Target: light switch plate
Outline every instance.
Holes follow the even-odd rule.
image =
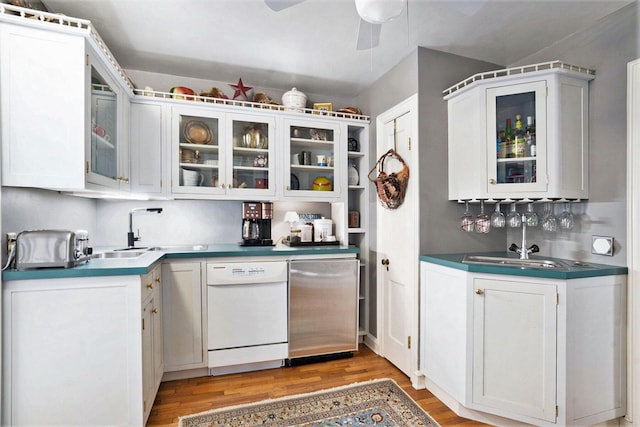
[[[613,256],[614,238],[609,236],[600,236],[592,235],[592,242],[591,253],[593,254],[609,256]]]

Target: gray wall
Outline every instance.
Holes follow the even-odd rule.
[[[504,231],[483,235],[470,235],[459,231],[458,219],[462,213],[461,207],[455,202],[448,202],[447,168],[447,104],[442,98],[442,90],[475,73],[500,68],[496,65],[420,47],[392,69],[356,100],[356,104],[364,107],[371,117],[369,154],[372,166],[376,160],[376,117],[412,95],[418,92],[419,124],[418,135],[420,179],[420,253],[500,250],[504,247],[505,235]],[[375,233],[371,233],[371,271],[369,308],[370,316],[370,333],[377,336],[376,311],[377,298],[376,291],[376,267],[374,263],[377,258]],[[378,207],[377,197],[371,189],[370,196],[370,207],[371,231],[375,230],[376,211]]]
[[[626,106],[627,96],[626,67],[628,62],[640,56],[638,17],[639,6],[636,2],[603,19],[587,30],[577,33],[511,65],[531,64],[559,59],[572,64],[595,68],[597,77],[590,82],[589,107],[590,185],[589,200],[573,207],[576,225],[572,231],[550,235],[538,229],[531,230],[528,241],[539,245],[542,253],[551,256],[620,265],[626,265],[627,248],[626,233]],[[616,243],[613,258],[591,254],[591,235],[614,236]],[[517,242],[520,238],[520,233],[511,230],[508,234],[508,242]],[[556,206],[556,214],[561,212],[563,206]]]
[[[459,219],[464,210],[464,205],[448,200],[448,118],[447,103],[443,99],[442,91],[473,74],[485,71],[499,69],[501,66],[420,47],[418,51],[420,88],[419,97],[420,121],[419,126],[421,180],[420,185],[420,213],[421,217],[420,240],[420,254],[433,253],[449,253],[483,251],[496,251],[504,249],[505,235],[504,229],[492,230],[489,234],[465,233],[460,230]],[[479,206],[472,206],[471,209],[475,214],[479,213]],[[485,213],[489,210],[492,206],[485,206]]]

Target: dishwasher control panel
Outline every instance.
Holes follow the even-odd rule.
[[[267,283],[287,281],[288,273],[287,261],[274,261],[272,262],[245,262],[213,263],[207,263],[207,285],[238,284]]]

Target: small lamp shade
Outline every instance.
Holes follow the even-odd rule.
[[[299,222],[299,217],[296,211],[287,211],[285,214],[284,221],[289,223],[292,225],[295,223]]]

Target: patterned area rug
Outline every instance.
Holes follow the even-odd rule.
[[[382,379],[310,393],[215,410],[180,418],[179,427],[206,427],[223,426],[227,427],[268,425],[282,427],[302,426],[307,427],[340,427],[344,426],[357,427],[376,426],[380,427],[439,426],[414,400],[391,379]]]

